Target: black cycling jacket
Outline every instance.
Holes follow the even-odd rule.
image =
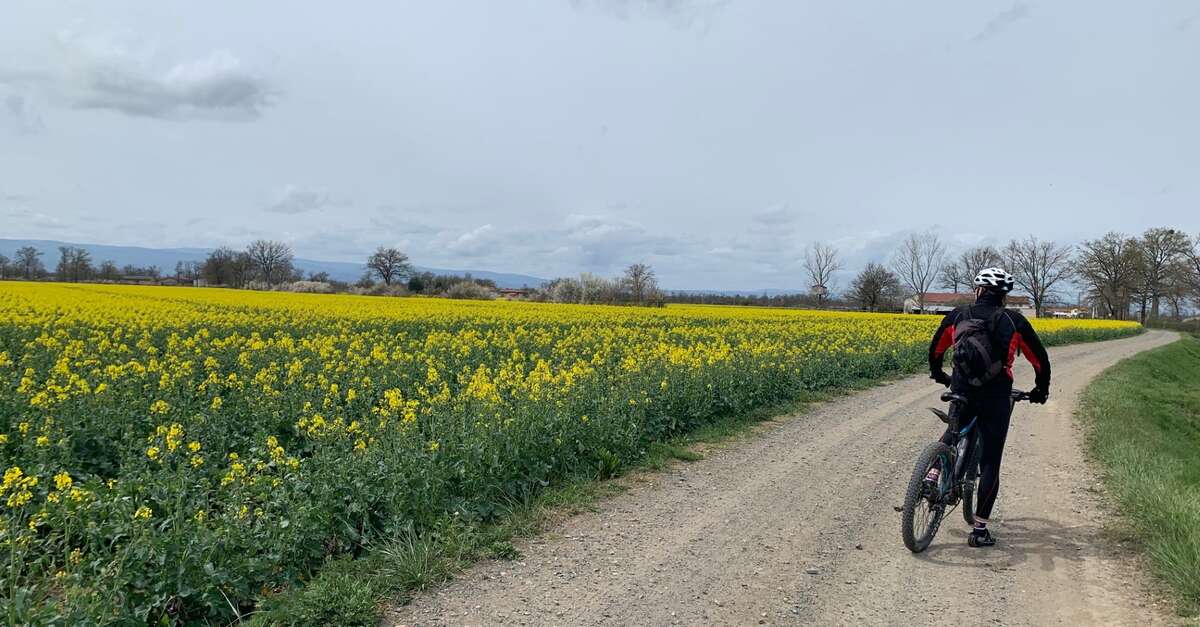
[[[960,380],[957,373],[952,374],[951,388],[958,392],[974,393],[982,395],[1006,395],[1011,391],[1013,382],[1012,365],[1018,352],[1023,353],[1036,371],[1035,381],[1036,387],[1048,391],[1051,377],[1050,362],[1046,351],[1039,338],[1026,318],[1018,311],[1007,309],[997,322],[996,339],[997,346],[1006,347],[1004,374],[976,388]],[[975,318],[989,318],[1000,306],[1000,295],[985,291],[972,306],[960,306],[946,315],[932,338],[929,350],[929,363],[932,374],[942,371],[945,352],[953,345],[955,328],[958,322],[969,315]]]

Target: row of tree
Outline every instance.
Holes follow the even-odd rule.
[[[534,299],[547,302],[589,304],[625,304],[643,306],[663,306],[667,297],[659,288],[655,272],[648,264],[636,263],[627,267],[620,278],[608,278],[585,272],[576,277],[557,278],[545,284],[532,295]]]
[[[120,266],[110,260],[104,260],[95,265],[90,254],[86,249],[70,246],[62,246],[58,248],[60,256],[52,274],[47,268],[43,259],[44,253],[31,245],[17,249],[12,259],[0,253],[0,279],[14,279],[37,280],[53,277],[62,281],[78,282],[98,280],[105,281],[117,281],[125,279],[160,279],[161,271],[155,266],[143,267],[129,264]]]
[[[1028,295],[1039,316],[1051,302],[1064,302],[1064,293],[1077,294],[1072,304],[1093,306],[1105,317],[1125,319],[1135,315],[1142,320],[1161,317],[1165,306],[1176,319],[1200,302],[1200,239],[1172,228],[1152,228],[1137,237],[1115,232],[1073,246],[1031,236],[999,246],[978,246],[951,255],[945,242],[934,232],[912,234],[902,242],[887,264],[871,262],[854,277],[839,304],[871,311],[898,310],[905,298],[913,298],[917,309],[925,309],[925,296],[933,287],[969,292],[975,275],[983,268],[1000,265],[1014,275],[1019,292]],[[225,246],[212,251],[203,262],[178,262],[173,278],[181,282],[202,281],[207,284],[241,288],[271,288],[298,282],[324,285],[315,291],[344,291],[353,288],[370,293],[458,294],[462,297],[494,297],[496,284],[466,276],[442,276],[416,271],[406,254],[396,248],[380,247],[366,259],[366,273],[355,285],[334,281],[324,271],[305,275],[295,267],[293,250],[284,242],[259,239],[240,251]],[[654,269],[643,263],[630,264],[621,277],[611,279],[589,273],[553,280],[532,294],[535,299],[555,302],[660,305],[666,302],[701,302],[824,307],[836,302],[834,277],[844,267],[837,248],[820,242],[807,248],[802,264],[812,285],[809,294],[748,296],[666,293],[659,289]],[[157,267],[119,266],[108,260],[95,264],[89,252],[81,247],[61,246],[53,277],[65,281],[159,280],[163,274]],[[0,278],[42,279],[50,276],[40,251],[28,245],[17,250],[12,259],[0,254]]]
[[[983,246],[970,248],[953,257],[936,233],[913,234],[902,243],[887,267],[875,262],[867,265],[854,279],[846,296],[851,302],[866,310],[890,309],[906,297],[913,297],[919,309],[925,308],[925,295],[935,286],[956,291],[972,289],[974,276],[985,267],[1001,266],[1013,275],[1018,292],[1028,295],[1039,316],[1052,301],[1095,306],[1103,317],[1126,319],[1136,314],[1141,321],[1162,316],[1164,303],[1174,318],[1182,317],[1191,305],[1200,305],[1200,236],[1193,238],[1174,228],[1151,228],[1138,237],[1115,232],[1075,245],[1063,244],[1031,236],[1013,240],[1001,247]],[[835,249],[814,245],[804,263],[817,286],[840,267]]]

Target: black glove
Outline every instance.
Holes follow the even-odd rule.
[[[1049,397],[1049,390],[1043,388],[1037,387],[1029,392],[1029,399],[1030,403],[1045,404]]]
[[[951,377],[942,370],[939,369],[931,372],[930,378],[938,383],[948,387],[951,385]]]

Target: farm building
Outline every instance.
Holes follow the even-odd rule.
[[[920,309],[916,296],[905,299],[904,310],[910,313],[945,314],[959,306],[974,303],[975,297],[972,292],[956,293],[926,292],[924,300],[924,310]],[[1008,295],[1007,307],[1018,311],[1028,318],[1036,317],[1036,313],[1030,300],[1027,296]]]
[[[1056,318],[1065,318],[1069,319],[1086,318],[1092,317],[1089,309],[1084,306],[1066,306],[1062,307],[1045,307],[1042,313],[1046,316]]]
[[[528,299],[533,294],[533,290],[528,288],[500,288],[496,291],[500,297],[506,300],[521,300]]]

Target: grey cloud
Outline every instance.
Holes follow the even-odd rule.
[[[442,231],[432,238],[418,241],[411,251],[416,259],[426,255],[433,256],[437,264],[452,265],[457,261],[472,263],[485,262],[494,266],[540,274],[571,273],[581,270],[610,273],[634,261],[670,261],[694,251],[705,250],[704,243],[681,236],[665,236],[652,233],[637,223],[605,215],[580,215],[568,215],[562,223],[539,228],[527,227],[502,228],[489,223],[465,230]]]
[[[159,62],[154,51],[135,51],[113,39],[64,31],[58,37],[59,62],[50,69],[0,70],[0,83],[40,91],[69,108],[109,110],[130,116],[174,120],[249,120],[257,118],[274,102],[276,92],[266,80],[247,69],[238,57],[226,50],[216,50],[198,58],[164,64]]]
[[[30,135],[38,133],[46,128],[40,112],[29,95],[21,93],[10,93],[5,96],[3,102],[3,109],[10,119],[12,128],[18,135]]]
[[[482,256],[491,250],[493,244],[499,241],[495,228],[490,224],[486,224],[449,239],[445,244],[446,248],[453,253],[467,257],[477,257]]]
[[[754,213],[751,217],[754,222],[771,227],[793,223],[799,217],[796,213],[791,211],[786,205],[778,205]]]
[[[53,230],[60,230],[69,227],[66,223],[57,217],[40,212],[34,210],[26,207],[19,207],[3,212],[13,224],[22,224],[27,227],[31,227],[36,229]]]
[[[293,215],[318,211],[331,206],[343,206],[349,203],[336,200],[325,190],[305,188],[293,185],[286,185],[276,193],[275,198],[264,208],[265,212]]]
[[[11,204],[23,204],[31,201],[33,197],[28,194],[0,191],[0,203]]]
[[[1198,20],[1200,20],[1200,13],[1194,13],[1176,22],[1175,27],[1175,31],[1182,33],[1189,31]]]
[[[670,19],[682,24],[688,24],[709,18],[713,12],[727,4],[727,0],[571,0],[572,5],[578,9],[591,10],[623,20],[627,20],[638,17],[644,17]]]
[[[561,240],[576,247],[588,262],[599,265],[610,263],[615,259],[639,255],[670,256],[681,254],[686,248],[681,237],[669,237],[651,233],[641,225],[630,221],[599,215],[572,215],[567,218],[565,228],[558,232]]]
[[[997,36],[1018,22],[1029,17],[1031,13],[1030,6],[1024,3],[1019,2],[1014,4],[1008,9],[997,14],[986,24],[982,30],[970,40],[975,43],[979,43]]]

